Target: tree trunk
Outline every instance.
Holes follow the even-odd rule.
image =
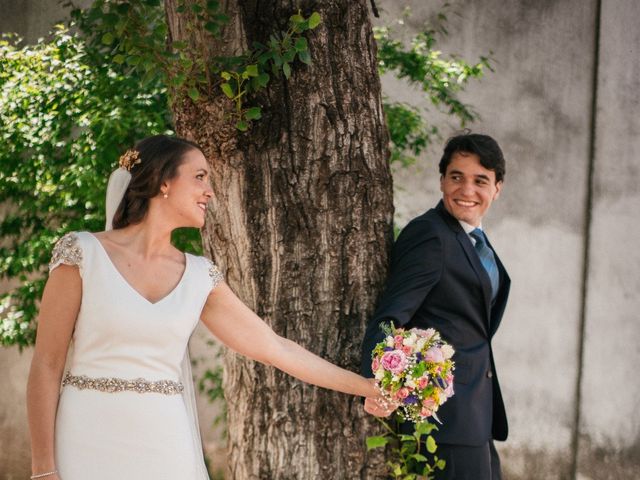
[[[273,78],[266,92],[250,102],[263,107],[263,117],[246,133],[237,132],[226,116],[233,106],[216,90],[205,101],[178,100],[172,106],[178,134],[200,143],[210,163],[215,196],[203,234],[205,249],[213,256],[234,292],[278,333],[338,365],[357,371],[363,332],[386,276],[388,251],[392,240],[392,183],[388,163],[388,137],[383,114],[374,40],[365,0],[289,1],[229,0],[224,10],[232,19],[216,42],[190,34],[191,46],[209,55],[233,55],[254,41],[266,42],[272,32],[286,29],[289,16],[301,9],[305,16],[316,10],[322,15],[322,24],[308,35],[312,66],[296,63],[290,80]],[[229,352],[225,359],[225,394],[229,409],[228,421],[230,479],[343,479],[376,477],[381,459],[366,452],[365,437],[371,433],[371,423],[362,411],[361,399],[309,386],[287,375]],[[180,16],[175,13],[175,1],[165,1],[172,38],[185,40]]]

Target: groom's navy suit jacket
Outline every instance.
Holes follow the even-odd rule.
[[[489,439],[506,440],[508,432],[506,415],[493,357],[491,340],[499,325],[506,305],[510,284],[510,280],[500,260],[495,255],[500,275],[499,291],[492,303],[490,280],[469,237],[456,219],[447,212],[441,200],[437,207],[414,219],[403,229],[393,248],[386,289],[367,328],[363,344],[362,373],[371,378],[371,351],[384,336],[379,327],[379,323],[393,321],[396,326],[427,328],[435,328],[455,349],[454,395],[436,413],[442,422],[434,438],[440,443],[475,446],[484,445]]]

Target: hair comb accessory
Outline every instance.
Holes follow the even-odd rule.
[[[125,169],[130,172],[132,168],[136,165],[141,163],[141,159],[139,157],[139,152],[134,149],[128,149],[124,154],[120,156],[119,161],[119,166]]]

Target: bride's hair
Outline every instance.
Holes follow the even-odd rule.
[[[193,149],[202,150],[197,144],[181,138],[162,135],[155,135],[142,140],[135,146],[140,162],[131,167],[131,180],[118,207],[115,212],[112,223],[114,229],[124,228],[129,225],[141,222],[147,213],[150,199],[158,195],[163,182],[174,178],[185,154]]]

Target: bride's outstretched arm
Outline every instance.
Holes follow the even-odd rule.
[[[305,382],[346,393],[366,397],[379,397],[373,381],[332,364],[291,341],[278,335],[239,299],[223,281],[210,293],[202,313],[202,321],[217,338],[234,351],[253,359],[275,367]]]
[[[74,266],[61,265],[51,272],[43,293],[38,319],[37,337],[27,385],[27,405],[29,426],[31,438],[32,470],[34,474],[55,471],[54,448],[54,425],[59,396],[60,385],[69,344],[81,302],[82,286],[78,268]]]

